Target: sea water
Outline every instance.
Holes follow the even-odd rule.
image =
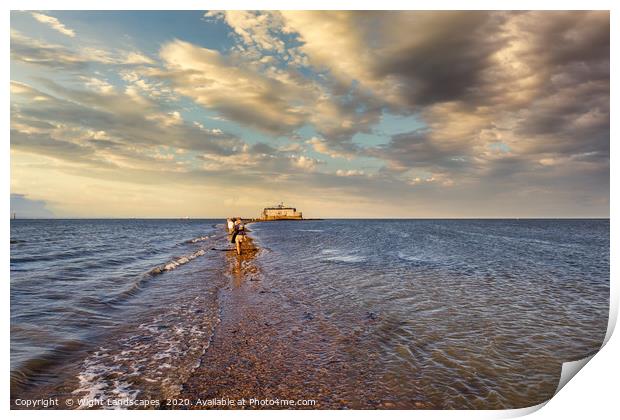
[[[434,408],[515,408],[533,405],[551,397],[557,386],[563,362],[580,359],[598,350],[605,336],[609,306],[609,220],[326,220],[297,223],[288,221],[258,224],[254,228],[260,245],[268,250],[261,259],[266,278],[273,279],[272,287],[292,302],[300,302],[315,319],[319,318],[325,335],[340,335],[339,359],[347,361],[350,380],[340,380],[341,387],[355,390],[349,396],[361,406],[374,399],[391,398],[398,407],[413,407],[418,400]]]
[[[513,408],[535,404],[553,396],[563,362],[580,359],[598,350],[606,332],[609,305],[609,220],[318,220],[256,223],[250,226],[261,250],[255,262],[263,273],[264,283],[282,302],[274,311],[279,317],[294,316],[303,305],[305,322],[318,324],[305,345],[312,346],[312,341],[338,343],[333,350],[351,375],[336,385],[358,398],[391,398],[402,401],[425,401],[435,408]],[[11,224],[11,398],[62,395],[92,399],[119,398],[166,398],[175,396],[207,350],[219,321],[218,293],[231,281],[224,270],[226,242],[222,220],[13,220]]]
[[[90,399],[123,398],[164,398],[175,394],[205,351],[217,322],[217,291],[222,285],[222,253],[211,249],[225,235],[222,220],[12,220],[11,229],[11,398],[28,396],[34,398],[55,394]]]

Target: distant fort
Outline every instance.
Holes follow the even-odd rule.
[[[303,220],[302,212],[298,212],[296,208],[285,206],[282,202],[279,205],[271,207],[264,208],[261,214],[260,220]]]

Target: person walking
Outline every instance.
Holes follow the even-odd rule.
[[[233,233],[234,223],[232,218],[227,218],[227,228],[228,234],[232,234]]]
[[[233,230],[233,234],[231,242],[236,244],[236,250],[238,255],[241,255],[241,243],[244,241],[246,233],[245,231],[245,227],[241,219],[242,218],[237,218],[234,224]]]

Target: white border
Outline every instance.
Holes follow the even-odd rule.
[[[40,0],[10,0],[4,3],[6,8],[1,20],[5,38],[2,47],[3,58],[8,61],[10,49],[9,35],[10,19],[9,10],[26,10],[30,9],[49,10],[166,10],[213,9],[369,9],[464,10],[493,10],[497,9],[516,10],[611,10],[611,36],[612,46],[617,45],[618,8],[613,7],[617,2],[597,0],[583,1],[570,0],[558,2],[536,0],[506,1],[461,1],[435,0],[431,2],[384,0],[380,2],[360,1],[328,1],[324,0],[306,1],[219,1],[199,2],[187,0],[138,2],[130,3],[126,0],[92,0],[88,2],[73,0],[44,1]],[[531,415],[531,419],[565,418],[569,419],[596,418],[608,418],[610,413],[617,412],[616,405],[619,363],[617,355],[620,347],[617,337],[612,336],[602,350],[582,370],[576,379],[571,381],[541,409]],[[10,185],[9,158],[10,146],[8,135],[10,123],[8,69],[6,64],[2,69],[5,82],[2,91],[4,96],[5,110],[2,120],[2,129],[5,134],[4,153],[0,154],[4,179],[2,184],[4,241],[2,247],[5,256],[9,255],[9,207]],[[526,414],[534,409],[499,411],[393,411],[388,414],[398,418],[491,418],[512,417]],[[611,276],[612,298],[611,302],[609,338],[617,317],[618,303],[618,292],[615,267],[618,230],[613,222],[611,228]],[[3,327],[6,339],[3,349],[3,360],[7,376],[9,372],[9,265],[6,256],[4,262],[4,308]],[[328,417],[371,417],[387,415],[382,411],[302,411],[294,414],[303,417],[318,415]],[[51,418],[96,417],[108,416],[108,412],[62,412],[47,411],[35,413]],[[249,413],[240,411],[219,411],[215,413],[173,411],[173,415],[200,418],[214,414],[224,417],[246,417]],[[613,219],[617,208],[617,197],[614,191],[614,182],[616,154],[613,141],[611,145],[611,188],[610,195],[611,211],[610,215]],[[116,412],[117,417],[167,416],[172,412],[160,411],[156,412]],[[251,412],[252,417],[267,418],[283,418],[291,415],[288,411],[266,412]],[[4,381],[4,408],[9,411],[9,382],[7,377]],[[612,80],[611,98],[612,104],[611,121],[615,121],[614,100],[617,96],[617,89]],[[33,412],[11,411],[8,415],[18,417],[30,417]],[[611,68],[615,69],[616,58],[612,47],[611,56]],[[615,128],[612,123],[610,138],[615,138]]]

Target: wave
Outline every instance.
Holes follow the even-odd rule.
[[[131,399],[142,398],[150,395],[152,399],[160,399],[173,398],[181,392],[183,384],[200,365],[202,358],[212,342],[214,331],[220,322],[218,303],[205,306],[205,301],[198,296],[191,301],[179,306],[170,307],[153,318],[148,319],[109,342],[101,344],[96,351],[90,352],[83,360],[76,376],[79,382],[71,394],[80,400],[80,409],[89,408],[93,404],[103,408],[109,408],[105,401],[111,399],[127,398]]]
[[[121,302],[137,294],[142,287],[144,283],[148,282],[152,277],[174,269],[193,260],[198,257],[203,255],[207,252],[203,249],[199,249],[193,253],[184,256],[178,257],[164,264],[158,265],[147,272],[136,277],[135,281],[129,285],[129,287],[110,297],[106,298],[86,297],[81,300],[82,304],[87,307],[102,309],[108,309]]]
[[[44,380],[50,377],[49,371],[66,362],[67,358],[76,352],[87,347],[87,342],[77,339],[70,339],[59,343],[55,347],[48,350],[25,361],[18,367],[10,371],[10,385],[12,393],[24,390],[33,385],[37,380],[37,378]]]
[[[10,257],[10,263],[21,263],[40,262],[64,260],[69,260],[98,254],[97,249],[93,248],[85,249],[81,247],[77,247],[69,249],[43,254],[28,255],[17,257]],[[17,243],[23,242],[21,241]]]
[[[297,229],[297,231],[306,232],[324,232],[324,230],[318,229]]]
[[[205,241],[211,238],[213,236],[211,236],[205,235],[207,236],[203,236],[191,239],[184,242],[185,243],[195,243]]]
[[[398,258],[399,258],[406,261],[415,262],[421,262],[424,261],[420,258],[410,255],[404,254],[403,252],[399,251],[397,254]]]
[[[323,259],[327,261],[338,262],[355,263],[362,262],[366,261],[366,257],[358,255],[352,254],[348,254],[339,250],[335,249],[326,249],[322,251],[322,254],[327,254],[328,256]]]
[[[204,249],[201,249],[191,254],[176,258],[164,264],[159,265],[153,268],[146,273],[139,275],[133,283],[125,290],[107,299],[101,300],[94,298],[87,298],[83,300],[83,304],[96,307],[114,305],[119,303],[135,295],[141,289],[143,284],[147,282],[152,276],[161,274],[174,269],[181,265],[185,264],[206,253]]]
[[[200,249],[194,253],[176,258],[162,265],[156,267],[149,271],[148,274],[155,275],[160,274],[164,272],[172,270],[176,268],[181,265],[185,264],[191,261],[196,258],[205,254],[205,249]]]
[[[356,255],[338,255],[331,257],[325,259],[328,261],[343,262],[352,263],[363,262],[367,259],[365,257]]]

